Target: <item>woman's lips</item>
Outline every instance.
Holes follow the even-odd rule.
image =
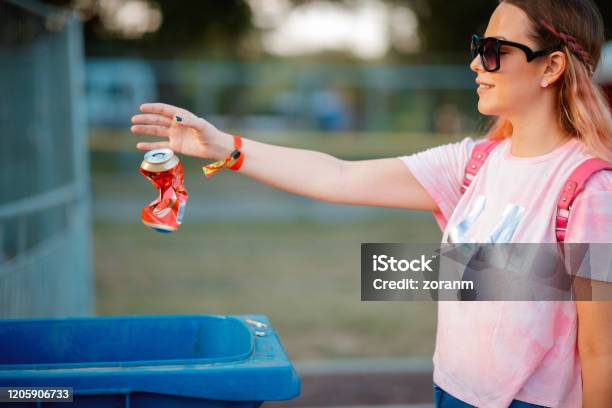
[[[479,88],[478,86],[477,91],[479,93],[485,92],[495,87],[492,85],[483,84],[479,84]]]

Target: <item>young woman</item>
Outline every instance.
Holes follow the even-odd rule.
[[[556,242],[555,231],[556,201],[566,178],[580,163],[593,156],[612,162],[612,118],[604,97],[591,78],[598,63],[603,41],[603,22],[591,0],[502,0],[491,17],[484,37],[473,36],[471,69],[476,73],[479,112],[497,118],[486,138],[501,139],[463,195],[461,191],[465,168],[476,142],[470,138],[409,156],[363,161],[345,161],[320,152],[281,147],[243,139],[241,150],[243,162],[238,172],[279,189],[332,203],[394,207],[432,211],[444,232],[444,242]],[[440,302],[434,366],[435,405],[445,407],[612,407],[612,302]],[[138,149],[170,148],[176,152],[205,159],[221,160],[228,157],[235,148],[233,137],[186,110],[160,103],[141,105],[142,114],[134,115],[132,132],[166,137],[162,142],[137,144]],[[564,242],[612,242],[612,172],[600,171],[592,177],[574,203]],[[458,228],[477,203],[484,208],[468,228]],[[611,271],[599,271],[604,278],[592,285],[610,285],[605,278]],[[503,235],[494,234],[501,226]]]

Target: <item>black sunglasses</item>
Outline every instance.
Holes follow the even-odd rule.
[[[485,70],[489,72],[494,72],[500,70],[500,54],[505,54],[500,51],[501,46],[508,46],[518,48],[525,52],[527,58],[527,62],[530,62],[536,58],[546,55],[556,49],[554,47],[536,51],[534,51],[527,46],[519,43],[503,40],[493,37],[486,37],[486,38],[473,34],[471,40],[471,54],[472,60],[478,55],[480,55],[482,64]]]

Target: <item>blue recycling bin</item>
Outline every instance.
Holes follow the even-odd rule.
[[[136,316],[0,320],[0,386],[23,387],[73,387],[74,403],[60,402],[17,403],[18,407],[122,407],[126,408],[197,407],[257,407],[264,401],[292,399],[300,393],[300,381],[282,346],[279,338],[266,317],[261,315],[236,316],[188,315],[174,316]]]

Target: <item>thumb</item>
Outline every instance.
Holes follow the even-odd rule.
[[[203,131],[204,127],[201,119],[194,116],[188,116],[181,114],[183,113],[179,113],[174,115],[173,121],[180,126],[190,127],[195,129],[199,131]]]

